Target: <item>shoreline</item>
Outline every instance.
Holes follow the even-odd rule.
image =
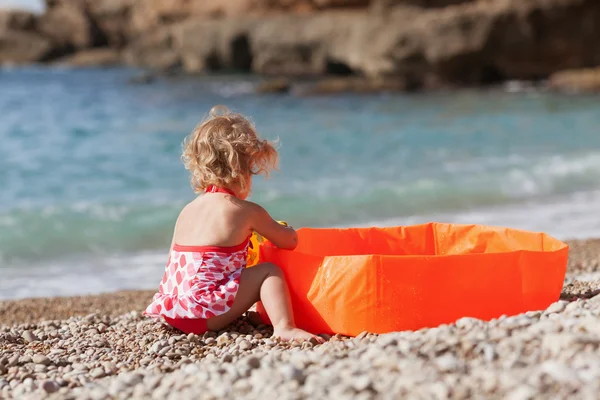
[[[223,79],[223,82],[240,80],[251,82],[254,86],[252,93],[259,95],[291,95],[301,97],[316,97],[348,94],[362,96],[389,94],[421,95],[467,93],[471,92],[484,93],[524,94],[541,93],[573,96],[596,97],[600,92],[600,68],[561,71],[555,80],[552,76],[536,80],[528,79],[508,78],[491,83],[472,84],[446,83],[437,86],[408,88],[400,84],[397,77],[376,78],[362,75],[353,75],[345,76],[325,74],[318,74],[307,76],[285,75],[287,74],[270,75],[253,72],[219,71],[196,73],[182,71],[174,72],[166,72],[125,64],[104,65],[100,64],[80,65],[64,63],[31,63],[27,64],[0,64],[0,72],[20,70],[59,70],[82,71],[90,70],[107,71],[115,70],[131,71],[131,75],[124,80],[124,84],[142,86],[165,82],[174,82],[197,80]],[[592,79],[587,77],[593,75]]]
[[[0,325],[10,323],[9,311],[15,315],[24,315],[14,319],[15,323],[40,321],[39,317],[56,315],[54,319],[67,318],[78,315],[85,315],[97,311],[107,312],[111,315],[119,315],[133,310],[140,311],[147,305],[157,288],[132,288],[73,295],[57,296],[33,296],[29,297],[0,299]],[[582,282],[592,282],[600,279],[600,238],[595,238],[562,240],[569,246],[569,257],[565,281],[565,288],[573,281]],[[64,307],[71,307],[71,312]],[[157,275],[155,281],[161,280]]]
[[[147,289],[129,289],[68,296],[42,296],[0,300],[0,326],[27,323],[35,323],[45,320],[52,320],[65,319],[76,316],[83,316],[93,313],[103,313],[110,316],[118,316],[133,311],[143,311],[157,289]],[[563,291],[561,299],[575,298],[580,295],[584,298],[593,297],[596,283],[600,289],[600,238],[565,240],[569,247],[569,258]]]

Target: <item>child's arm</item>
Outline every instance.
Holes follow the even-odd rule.
[[[292,227],[288,227],[280,224],[272,218],[264,208],[259,205],[252,203],[251,221],[252,229],[278,247],[284,249],[292,250],[295,249],[298,243],[298,237],[296,232]]]

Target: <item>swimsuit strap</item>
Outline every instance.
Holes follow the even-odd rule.
[[[205,192],[208,193],[224,193],[229,194],[235,197],[236,197],[235,193],[231,190],[227,188],[221,187],[219,187],[215,185],[210,185],[206,188]]]

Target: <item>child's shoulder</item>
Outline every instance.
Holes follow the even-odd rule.
[[[253,213],[260,212],[263,208],[263,207],[256,203],[252,201],[248,200],[244,200],[236,198],[235,201],[237,203],[241,210],[247,213]]]

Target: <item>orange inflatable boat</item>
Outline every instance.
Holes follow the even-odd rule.
[[[566,244],[545,234],[490,226],[431,223],[416,226],[377,228],[322,229],[303,228],[298,230],[299,244],[295,251],[282,250],[265,243],[258,245],[260,262],[273,262],[284,270],[290,289],[296,322],[299,327],[314,333],[337,333],[354,336],[363,331],[378,333],[418,329],[452,322],[462,317],[471,317],[487,320],[501,316],[543,309],[559,298],[566,272],[568,249]],[[266,323],[268,318],[260,302],[257,309]]]

